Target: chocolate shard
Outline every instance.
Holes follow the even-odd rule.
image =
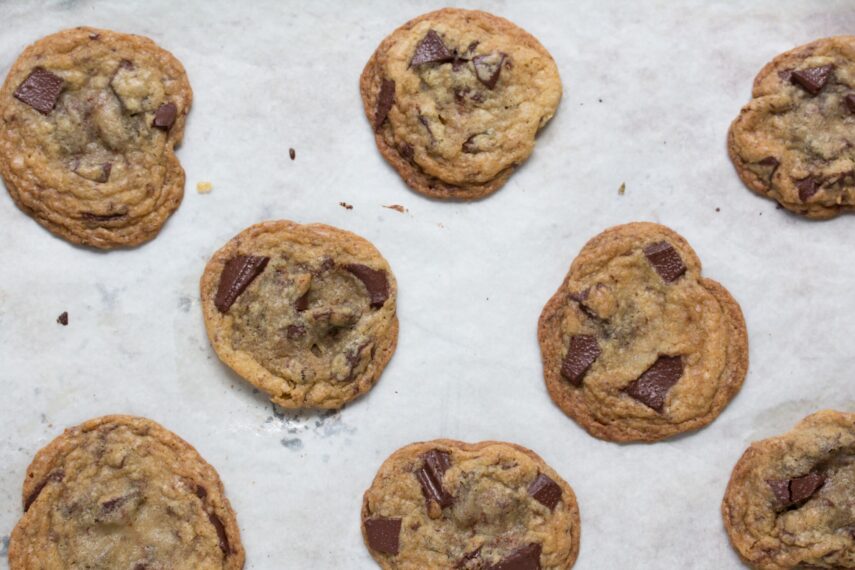
[[[670,283],[675,281],[685,273],[686,268],[678,252],[667,241],[661,241],[646,246],[643,251],[645,256],[656,271],[662,278],[665,282]]]
[[[370,548],[381,553],[388,554],[397,555],[399,551],[399,540],[401,525],[401,518],[396,518],[377,517],[364,520],[367,541]]]
[[[309,289],[304,294],[295,301],[295,308],[298,312],[302,312],[308,309],[309,305]]]
[[[171,102],[160,105],[156,111],[152,125],[154,127],[164,130],[168,130],[174,123],[177,116],[177,106]]]
[[[634,399],[660,413],[663,411],[668,391],[679,381],[683,374],[682,356],[659,356],[655,363],[638,378],[627,386],[624,391]]]
[[[808,177],[804,179],[793,181],[798,191],[799,199],[804,203],[817,193],[821,187],[820,181],[813,177]]]
[[[437,32],[431,29],[427,33],[417,45],[413,56],[409,64],[411,67],[428,63],[444,63],[452,61],[454,57],[450,50],[446,46]]]
[[[237,299],[245,290],[264,270],[270,257],[240,255],[229,260],[225,265],[221,275],[214,302],[218,310],[222,313],[226,313]]]
[[[847,94],[844,98],[845,104],[851,113],[855,113],[855,92]]]
[[[101,503],[101,510],[102,514],[109,514],[121,508],[128,500],[132,498],[133,494],[128,494],[119,496]]]
[[[445,490],[442,484],[442,480],[446,471],[451,465],[450,453],[434,449],[427,452],[422,456],[423,462],[423,466],[416,471],[415,475],[421,485],[423,494],[426,500],[435,502],[443,508],[453,505],[454,498],[449,492]]]
[[[208,513],[209,522],[214,526],[218,539],[218,544],[225,557],[228,557],[231,553],[229,540],[224,526],[220,518],[215,513]]]
[[[40,482],[30,494],[26,498],[24,502],[23,509],[26,512],[35,501],[44,489],[48,483],[55,482],[60,482],[64,479],[65,474],[63,469],[58,469],[48,474],[48,475],[44,480]]]
[[[490,90],[494,89],[500,77],[502,66],[506,56],[503,52],[495,53],[473,57],[472,61],[477,79]]]
[[[69,313],[65,311],[61,313],[57,319],[57,323],[58,323],[64,326],[67,326],[69,322],[68,314]]]
[[[499,562],[488,567],[488,570],[540,570],[540,555],[543,547],[540,544],[533,543],[517,549]]]
[[[784,509],[801,504],[811,498],[824,484],[826,479],[823,475],[817,472],[811,472],[806,475],[800,477],[787,480],[766,480],[772,490],[780,508]]]
[[[368,291],[371,308],[381,308],[389,297],[389,285],[385,270],[376,270],[361,264],[348,264],[343,267],[362,282]]]
[[[814,96],[818,95],[823,89],[827,83],[833,70],[834,66],[830,64],[821,66],[797,70],[793,71],[790,78],[791,82],[797,85],[809,93]]]
[[[571,337],[568,350],[561,367],[561,375],[571,383],[576,386],[581,386],[584,377],[590,367],[596,360],[599,356],[602,353],[597,340],[593,335],[578,335]]]
[[[296,156],[296,152],[294,148],[289,148],[289,156],[292,161],[295,160]]]
[[[551,510],[553,510],[562,497],[562,491],[559,485],[549,477],[540,473],[534,481],[529,486],[527,490],[528,494],[536,500]]]
[[[389,112],[393,105],[395,97],[395,81],[386,79],[382,79],[381,85],[377,100],[374,126],[376,131],[379,131],[381,127],[386,120]]]
[[[14,97],[41,113],[47,115],[54,109],[64,84],[63,79],[38,66],[30,74],[18,87],[14,93]]]
[[[776,168],[780,163],[778,159],[772,156],[769,156],[759,161],[759,164]]]

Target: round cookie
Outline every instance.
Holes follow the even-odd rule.
[[[580,531],[579,511],[572,488],[534,452],[514,444],[490,441],[473,444],[442,439],[412,444],[398,450],[384,462],[364,497],[361,517],[363,537],[373,557],[383,569],[455,568],[465,570],[502,570],[521,569],[566,570],[574,564],[579,551]]]
[[[535,38],[509,21],[481,11],[446,8],[412,19],[385,38],[367,63],[360,80],[360,89],[366,114],[375,131],[375,139],[380,152],[412,189],[434,198],[468,200],[484,197],[500,188],[533,151],[536,135],[555,113],[562,94],[562,88],[557,68],[551,56]]]
[[[724,523],[732,544],[749,567],[760,570],[782,570],[798,568],[855,568],[855,429],[855,414],[826,410],[811,415],[800,422],[788,433],[751,444],[735,466],[722,503]]]
[[[234,570],[243,568],[245,556],[235,518],[217,473],[190,445],[174,434],[148,419],[128,416],[104,416],[69,429],[38,452],[28,469],[23,490],[24,514],[11,535],[8,551],[10,570],[62,570],[68,568],[118,568],[139,570],[161,568],[180,570]]]
[[[211,257],[201,278],[201,299],[208,336],[219,358],[241,376],[268,394],[273,402],[286,408],[319,408],[336,409],[367,391],[376,383],[395,350],[398,330],[396,311],[397,284],[388,263],[371,243],[355,234],[322,224],[301,225],[290,221],[273,221],[254,225],[241,232]]]
[[[12,67],[0,92],[0,173],[13,200],[23,210],[51,232],[71,242],[103,249],[137,245],[153,238],[182,200],[185,176],[173,149],[181,140],[193,95],[184,69],[177,59],[145,37],[83,27],[65,30],[46,37],[25,49]]]
[[[855,36],[840,36],[818,40],[779,55],[764,67],[755,79],[751,100],[742,110],[731,126],[728,139],[729,154],[741,179],[753,191],[776,200],[788,210],[813,218],[829,218],[855,207],[855,60]]]
[[[651,223],[632,223],[610,228],[589,241],[572,264],[563,284],[545,306],[539,321],[538,334],[547,388],[556,404],[593,436],[610,441],[655,441],[704,426],[715,419],[740,388],[749,366],[746,326],[739,305],[719,283],[701,276],[701,262],[685,239],[667,227]]]

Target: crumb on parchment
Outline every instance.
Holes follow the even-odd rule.
[[[344,208],[348,210],[352,210],[353,208],[353,206],[343,201],[338,203],[340,204],[339,205]]]
[[[203,194],[210,193],[213,188],[213,184],[207,180],[202,182],[198,182],[196,185],[197,192]]]
[[[623,183],[621,184],[618,191],[619,195],[624,195],[626,191],[626,186],[625,182],[621,182]]]
[[[384,205],[381,207],[394,210],[400,213],[407,213],[408,209],[405,207],[401,205],[395,204],[391,204],[393,205]]]

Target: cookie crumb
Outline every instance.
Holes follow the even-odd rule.
[[[296,152],[294,148],[289,148],[289,156],[292,161],[295,160],[296,156]]]
[[[213,188],[213,183],[206,181],[198,182],[196,186],[197,192],[201,194],[206,194],[211,192]]]
[[[67,326],[69,322],[68,314],[69,313],[65,311],[60,314],[56,320],[56,322],[62,325],[63,326]]]
[[[352,210],[353,208],[353,206],[343,201],[338,203],[340,204],[339,205],[344,208],[348,210]]]
[[[384,205],[381,207],[394,210],[400,213],[404,213],[408,212],[408,209],[401,205],[395,204],[391,204],[393,205]]]
[[[624,195],[626,191],[626,185],[624,181],[620,186],[618,191],[619,195]]]

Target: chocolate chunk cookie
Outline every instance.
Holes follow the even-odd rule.
[[[855,568],[855,415],[827,410],[810,415],[797,424],[793,430],[780,436],[753,443],[743,455],[735,466],[722,503],[722,514],[731,542],[744,560],[754,569],[773,570],[818,568],[829,569]]]
[[[409,445],[397,451],[384,462],[364,497],[362,511],[362,533],[371,554],[383,569],[454,568],[468,570],[565,570],[572,566],[578,556],[580,536],[579,511],[572,488],[534,452],[517,445],[500,442],[465,443],[451,440],[435,440]]]
[[[349,232],[321,224],[300,225],[286,220],[255,224],[239,234],[213,255],[201,278],[201,297],[208,336],[219,358],[241,376],[268,394],[273,402],[288,408],[338,408],[370,389],[378,379],[395,350],[398,328],[396,313],[396,282],[387,262],[371,243]]]
[[[535,38],[509,21],[484,12],[447,8],[423,15],[404,24],[382,42],[365,67],[360,80],[360,88],[366,114],[375,132],[375,139],[381,153],[413,189],[430,197],[467,200],[485,197],[505,184],[511,174],[533,151],[536,134],[555,113],[562,91],[558,70],[551,56]]]
[[[744,107],[730,128],[728,147],[730,156],[740,177],[749,188],[760,194],[774,199],[787,209],[811,218],[829,218],[855,207],[855,36],[841,36],[818,40],[779,55],[762,69],[755,79],[751,102]]]
[[[51,35],[28,47],[13,65],[0,92],[0,173],[13,200],[20,208],[53,233],[73,243],[102,248],[137,245],[153,238],[183,199],[184,173],[172,149],[181,141],[193,94],[184,69],[178,60],[147,38],[91,28],[74,28]]]
[[[127,416],[107,416],[91,420],[66,431],[37,453],[27,472],[23,490],[23,515],[11,536],[8,553],[10,570],[63,570],[69,568],[147,570],[168,568],[176,570],[231,570],[243,568],[244,554],[235,517],[217,474],[187,442],[150,420]]]
[[[546,305],[540,317],[538,333],[548,391],[558,406],[592,435],[610,441],[654,441],[702,427],[718,416],[742,385],[749,364],[746,326],[739,305],[719,283],[701,276],[701,263],[685,239],[666,227],[651,223],[633,223],[610,228],[588,242],[574,261],[562,285]]]

